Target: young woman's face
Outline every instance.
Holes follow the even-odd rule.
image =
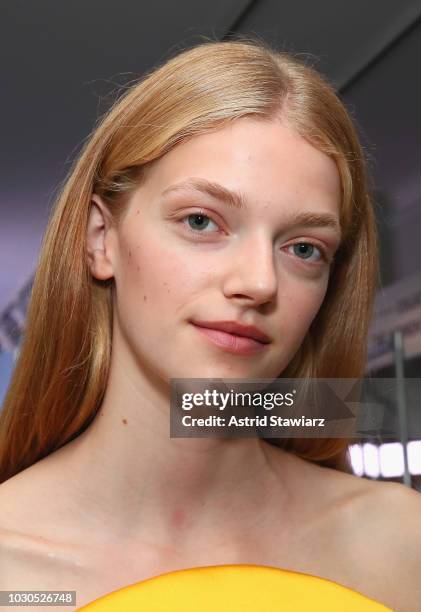
[[[163,379],[178,378],[266,378],[278,376],[290,362],[303,340],[324,299],[329,279],[329,262],[340,243],[339,211],[341,192],[339,174],[334,162],[280,122],[262,123],[249,118],[243,118],[216,132],[198,136],[177,146],[150,167],[145,181],[131,197],[111,253],[116,289],[116,323],[140,366],[144,363]],[[199,323],[228,322],[257,326],[267,337],[268,343],[237,339],[224,331],[204,331]],[[307,219],[298,220],[305,212]]]

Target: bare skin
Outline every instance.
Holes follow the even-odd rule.
[[[257,439],[169,439],[168,432],[169,378],[270,378],[280,374],[299,348],[324,299],[329,279],[330,262],[340,242],[339,222],[340,182],[334,162],[278,121],[264,124],[245,118],[220,131],[196,137],[172,150],[149,169],[146,182],[133,194],[120,227],[112,227],[106,205],[94,194],[87,236],[90,270],[97,279],[115,278],[113,347],[109,380],[100,411],[91,426],[78,438],[0,486],[0,589],[77,590],[78,607],[112,591],[145,578],[181,568],[232,563],[255,563],[310,573],[339,582],[400,611],[414,612],[421,598],[418,575],[421,564],[420,497],[400,485],[374,483],[311,464]],[[194,319],[234,320],[259,326],[272,338],[264,355],[238,356],[206,342],[191,323]],[[243,192],[248,211],[226,206],[219,198],[187,190],[162,193],[191,177]],[[290,225],[289,215],[303,212],[328,215],[338,226],[317,227]],[[203,237],[194,237],[184,220],[200,211],[211,219]],[[301,260],[292,245],[305,242],[315,246],[310,258]]]
[[[93,507],[70,494],[74,477],[72,459],[74,441],[0,486],[1,523],[0,536],[0,590],[76,590],[78,606],[68,608],[73,610],[117,589],[166,572],[191,567],[241,563],[266,565],[320,576],[355,590],[399,612],[417,612],[421,593],[418,579],[420,563],[419,495],[397,484],[371,482],[327,468],[318,467],[263,442],[266,459],[265,499],[253,497],[259,488],[255,472],[243,485],[249,496],[240,509],[236,504],[236,494],[217,502],[205,496],[194,514],[184,505],[165,508],[156,513],[162,531],[156,533],[150,518],[146,519],[144,533],[117,532],[113,524],[106,526]],[[206,511],[207,507],[219,510],[218,524],[213,523]],[[240,522],[237,518],[244,507],[247,511]]]

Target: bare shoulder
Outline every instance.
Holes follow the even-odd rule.
[[[421,591],[421,494],[399,483],[361,480],[360,495],[353,497],[344,513],[348,536],[352,534],[355,560],[360,559],[361,567],[366,571],[373,574],[372,582],[377,581],[384,594],[384,600],[396,612],[416,612],[420,609]]]
[[[51,588],[57,588],[62,575],[75,573],[78,568],[78,551],[69,541],[65,532],[60,528],[54,508],[50,507],[35,470],[28,469],[11,478],[0,485],[0,590],[24,589],[45,590],[47,584],[51,584]]]
[[[399,556],[402,566],[410,570],[411,565],[418,568],[418,575],[421,571],[421,494],[399,483],[377,482],[372,489],[367,491],[361,502],[368,519],[372,522],[376,521],[385,537],[385,541],[389,549]]]
[[[90,567],[85,564],[84,550],[70,539],[60,526],[57,514],[54,509],[45,504],[42,488],[33,487],[42,483],[32,472],[27,474],[21,473],[0,485],[0,590],[8,591],[12,590],[61,591],[75,590],[78,607],[67,607],[70,612],[108,592],[98,575],[89,573]],[[24,607],[29,612],[40,607]],[[63,610],[53,606],[52,610]]]
[[[360,495],[355,497],[349,508],[353,515],[357,514],[359,520],[364,520],[367,529],[371,529],[376,525],[384,537],[388,547],[393,547],[396,553],[400,550],[406,555],[410,555],[409,561],[417,554],[421,559],[421,494],[399,483],[375,481],[363,481]]]
[[[314,464],[310,466],[300,466],[309,507],[313,508],[316,520],[311,522],[312,529],[318,533],[317,545],[321,552],[321,575],[341,583],[386,605],[396,612],[419,612],[421,599],[421,494],[399,483],[374,481]]]
[[[63,527],[68,523],[67,519],[72,515],[70,506],[71,496],[68,485],[59,474],[59,470],[55,465],[54,457],[51,455],[32,465],[0,484],[0,528],[9,532],[18,532],[29,537],[36,536],[40,543],[48,533],[52,540],[59,539],[64,535]]]
[[[25,479],[15,477],[5,482],[0,485],[0,589],[4,590],[19,589],[32,587],[36,588],[34,584],[35,576],[35,567],[40,572],[45,559],[49,556],[44,554],[49,549],[48,541],[31,529],[30,520],[31,509],[36,516],[36,503],[26,495]],[[25,586],[21,583],[25,580]]]

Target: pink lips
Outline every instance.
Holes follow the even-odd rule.
[[[207,327],[201,327],[200,325],[193,323],[197,330],[215,345],[230,352],[245,355],[252,355],[260,352],[268,346],[268,343],[264,343],[253,338],[238,335],[221,330]]]

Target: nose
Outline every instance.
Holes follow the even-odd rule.
[[[261,235],[245,242],[235,250],[227,264],[227,270],[224,278],[223,291],[225,296],[230,299],[237,299],[249,304],[258,305],[273,301],[276,296],[278,288],[278,278],[274,258],[273,245],[271,241]]]

